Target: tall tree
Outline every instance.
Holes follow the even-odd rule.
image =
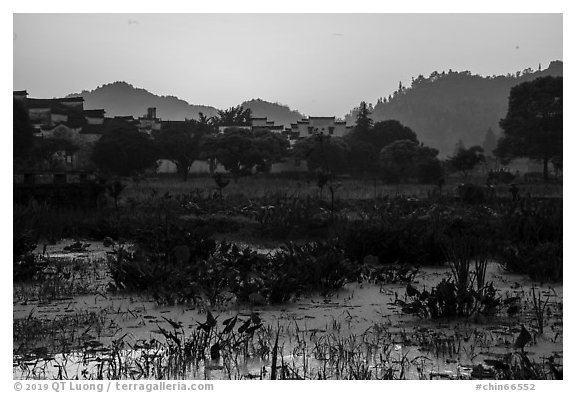
[[[155,166],[157,158],[157,149],[154,143],[147,135],[143,134],[132,128],[120,128],[104,135],[96,142],[92,156],[93,161],[100,170],[107,174],[123,176],[131,176],[141,173],[147,169]]]
[[[417,135],[409,128],[394,120],[388,120],[375,123],[372,127],[367,130],[360,131],[359,129],[354,129],[351,133],[346,136],[346,141],[350,147],[350,165],[356,172],[366,173],[370,172],[375,173],[379,173],[379,166],[378,164],[379,154],[382,148],[398,140],[411,140],[418,143]]]
[[[216,135],[212,135],[204,139],[202,151],[202,157],[208,159],[214,160],[223,165],[225,169],[231,173],[236,182],[239,177],[249,175],[255,170],[260,171],[268,171],[272,163],[281,159],[286,153],[290,143],[283,136],[275,134],[267,130],[262,130],[255,132],[246,129],[236,128],[230,128]]]
[[[214,119],[216,126],[247,126],[251,125],[252,113],[250,109],[245,109],[240,105],[224,110],[218,110],[218,116]]]
[[[345,141],[349,147],[349,155],[348,159],[350,172],[358,175],[367,176],[379,174],[379,150],[371,143],[365,140],[354,137],[352,132],[345,137]]]
[[[418,143],[418,139],[416,133],[410,128],[405,126],[396,120],[385,120],[387,121],[376,122],[372,128],[368,133],[366,140],[373,144],[379,151],[384,147],[398,140],[409,140]]]
[[[397,185],[412,175],[418,155],[418,144],[409,140],[402,140],[391,143],[383,148],[380,153],[380,163],[385,175],[388,179],[393,180]]]
[[[216,121],[214,117],[209,117],[202,112],[199,112],[199,119],[197,123],[198,123],[199,130],[202,134],[203,135],[213,134],[213,133],[217,132],[217,127],[215,123]]]
[[[384,176],[389,180],[393,180],[397,185],[411,177],[417,177],[420,181],[427,182],[434,182],[438,180],[442,177],[442,169],[440,163],[437,158],[438,150],[431,148],[410,140],[398,140],[384,147],[380,153],[380,163]]]
[[[256,170],[260,172],[269,172],[273,163],[277,162],[282,158],[286,156],[290,147],[290,144],[287,138],[281,134],[265,129],[262,129],[253,131],[253,150],[256,157]]]
[[[459,154],[459,152],[466,149],[466,148],[462,140],[460,138],[456,144],[455,143],[453,154],[454,156],[458,154]]]
[[[360,132],[365,132],[369,130],[373,125],[373,121],[371,117],[371,112],[366,102],[362,101],[358,109],[356,117],[356,124],[355,129]]]
[[[529,82],[521,83],[510,90],[508,112],[505,118],[500,121],[500,125],[504,132],[504,136],[500,139],[497,150],[498,157],[524,157],[541,161],[543,165],[543,179],[548,180],[548,167],[551,160],[561,161],[562,154],[563,120],[563,77],[542,77]]]
[[[188,121],[175,123],[171,126],[155,132],[155,142],[158,147],[160,157],[172,161],[176,166],[177,172],[181,177],[183,181],[187,181],[188,175],[191,167],[195,160],[199,159],[200,151],[200,142],[203,135],[200,123],[193,120],[186,120]]]
[[[450,166],[451,167],[462,174],[464,178],[467,178],[470,171],[474,169],[480,162],[484,162],[485,158],[483,152],[483,148],[479,146],[473,146],[467,149],[465,148],[460,149],[454,156],[448,158],[447,161]]]
[[[347,160],[349,148],[345,141],[341,138],[321,134],[317,134],[297,142],[293,149],[293,153],[296,157],[307,161],[309,171],[314,172],[318,170],[326,173],[337,174],[345,172],[348,168]]]
[[[495,135],[491,127],[487,130],[483,144],[483,146],[484,152],[486,156],[492,156],[495,154],[493,153],[497,146],[497,140]]]

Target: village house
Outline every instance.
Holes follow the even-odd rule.
[[[53,159],[51,170],[82,171],[94,169],[90,158],[95,143],[108,131],[126,126],[134,126],[141,132],[152,137],[155,131],[177,127],[183,121],[164,121],[158,117],[155,107],[147,108],[146,114],[136,119],[132,116],[117,116],[113,118],[105,117],[105,109],[84,109],[84,99],[80,97],[72,97],[45,99],[29,98],[26,90],[13,92],[14,100],[20,103],[27,111],[37,137],[62,139],[71,142],[73,149],[56,152]],[[307,117],[287,127],[277,125],[266,117],[253,117],[250,126],[219,126],[219,133],[231,128],[240,128],[250,130],[268,130],[284,135],[292,147],[298,140],[318,134],[322,134],[338,137],[344,136],[352,129],[343,122],[333,117]],[[307,171],[307,164],[287,157],[283,162],[272,165],[271,173]],[[161,159],[158,163],[158,173],[176,173],[176,166],[168,160]],[[203,161],[196,161],[189,172],[194,173],[210,173],[210,165]],[[220,165],[216,170],[223,171]]]
[[[145,116],[138,118],[137,127],[139,131],[148,135],[152,135],[152,132],[160,130],[162,127],[162,120],[156,116],[156,107],[149,107]]]
[[[13,96],[15,101],[21,104],[27,112],[31,123],[35,131],[34,135],[38,138],[55,139],[64,140],[70,142],[68,148],[55,152],[50,163],[46,163],[47,167],[42,169],[71,171],[92,170],[93,166],[90,158],[94,145],[104,133],[110,130],[127,124],[134,123],[132,117],[114,118],[106,118],[104,109],[84,109],[84,99],[80,97],[74,97],[45,99],[29,98],[27,91],[14,91]]]
[[[292,123],[290,128],[286,129],[289,131],[293,138],[306,138],[316,134],[322,134],[337,137],[343,137],[349,133],[353,127],[351,126],[347,126],[345,121],[336,120],[335,116],[329,117],[310,117],[301,120],[296,123]]]

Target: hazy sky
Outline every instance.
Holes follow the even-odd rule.
[[[504,74],[527,68],[547,67],[551,60],[562,59],[562,14],[14,14],[14,90],[28,90],[31,97],[53,97],[95,88],[103,84],[122,80],[160,95],[174,95],[191,103],[210,105],[220,108],[231,107],[254,97],[285,104],[306,114],[315,116],[344,115],[361,101],[376,102],[377,98],[391,94],[398,86],[399,81],[408,86],[411,78],[437,70],[466,70],[483,75]]]

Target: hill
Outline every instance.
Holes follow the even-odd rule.
[[[253,117],[266,117],[270,120],[274,121],[276,125],[283,125],[287,126],[300,120],[304,117],[301,113],[295,110],[291,110],[288,106],[277,103],[273,103],[259,99],[242,102],[242,107],[251,109]]]
[[[86,109],[105,109],[108,117],[130,115],[137,117],[144,115],[148,107],[157,107],[157,116],[164,120],[171,120],[198,119],[198,113],[201,112],[208,116],[216,116],[218,109],[211,106],[189,104],[185,101],[173,96],[158,96],[144,89],[135,87],[127,82],[120,81],[101,86],[91,91],[85,90],[80,93],[70,94],[66,97],[84,97]],[[287,106],[258,99],[242,102],[243,107],[252,109],[253,117],[266,117],[270,120],[274,120],[277,125],[283,124],[288,126],[304,116],[297,111],[292,110]]]
[[[470,71],[456,72],[451,70],[447,72],[434,72],[427,78],[421,75],[413,79],[410,87],[399,86],[399,89],[387,98],[381,98],[373,108],[372,119],[376,121],[394,119],[411,128],[425,144],[438,149],[441,156],[451,155],[457,142],[461,139],[466,147],[482,144],[489,128],[500,134],[499,120],[506,116],[510,89],[517,84],[545,76],[563,76],[563,62],[554,60],[546,70],[534,71],[530,69],[504,76],[485,77],[477,75],[472,75]],[[355,109],[346,117],[350,123],[354,123]]]
[[[91,91],[84,90],[80,93],[67,95],[73,97],[82,96],[85,101],[85,108],[90,109],[105,109],[108,117],[130,115],[137,117],[144,115],[148,107],[157,107],[157,116],[165,120],[171,120],[198,119],[198,113],[201,112],[209,116],[216,115],[217,109],[213,107],[202,105],[192,105],[185,101],[173,96],[159,96],[141,88],[137,88],[126,82],[121,81],[103,85]]]

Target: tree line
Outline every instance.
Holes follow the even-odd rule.
[[[460,72],[453,71],[441,72],[434,72],[427,77],[421,75],[413,79],[411,83],[406,85],[400,84],[397,90],[387,97],[379,98],[373,107],[373,118],[375,122],[388,119],[395,119],[416,131],[421,141],[439,150],[442,157],[452,154],[454,143],[460,139],[468,146],[480,144],[486,130],[491,127],[496,133],[499,127],[499,120],[506,116],[510,91],[512,87],[541,77],[562,75],[562,62],[552,62],[549,67],[535,70],[527,69],[520,73],[499,76],[485,77],[473,74],[468,71]],[[355,118],[355,110],[347,117],[350,122]]]
[[[95,143],[91,158],[98,170],[107,175],[132,176],[154,167],[159,159],[167,159],[175,164],[178,175],[186,182],[192,164],[197,160],[207,160],[212,170],[220,163],[235,180],[257,172],[268,172],[273,164],[287,157],[306,161],[310,172],[321,173],[331,176],[345,174],[360,177],[379,179],[396,184],[410,180],[425,183],[443,182],[445,170],[460,172],[465,178],[476,165],[484,160],[484,150],[481,146],[460,147],[445,162],[439,159],[437,150],[422,143],[414,131],[396,120],[372,121],[371,106],[364,102],[356,109],[355,128],[343,138],[318,133],[297,141],[292,148],[284,135],[260,128],[254,130],[250,127],[252,116],[251,111],[240,106],[218,111],[217,116],[210,117],[200,114],[199,120],[187,120],[183,122],[165,122],[161,130],[153,131],[151,135],[142,134],[135,126],[125,125],[105,134]],[[510,90],[508,114],[499,123],[505,134],[497,142],[494,154],[504,162],[517,157],[526,157],[543,162],[543,176],[547,180],[549,164],[562,165],[562,77],[544,77],[519,84]],[[59,150],[73,151],[76,147],[68,140],[35,138],[26,111],[14,102],[14,162],[22,166],[32,158],[45,160]]]

